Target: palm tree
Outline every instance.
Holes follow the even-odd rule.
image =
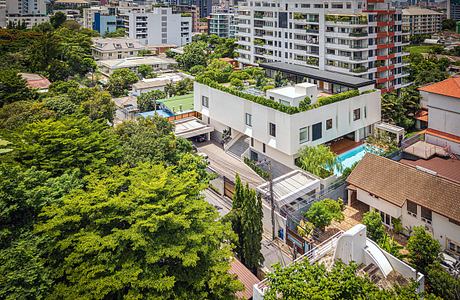
[[[174,96],[175,92],[175,87],[174,83],[170,82],[166,84],[164,88],[164,92],[166,93],[167,97],[171,97]]]

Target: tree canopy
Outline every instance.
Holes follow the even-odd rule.
[[[316,226],[314,227],[324,230],[325,227],[331,224],[332,221],[342,221],[344,218],[343,214],[342,209],[341,199],[337,200],[327,198],[320,201],[314,202],[305,214],[309,222],[310,222]]]
[[[120,68],[122,69],[117,69],[113,71],[109,78],[108,86],[108,90],[110,91],[113,96],[117,97],[126,95],[131,86],[139,80],[138,76],[132,70],[125,68]]]
[[[302,169],[322,178],[325,178],[333,174],[334,168],[341,170],[343,166],[337,161],[337,156],[330,148],[326,146],[321,144],[321,145],[310,147],[305,147],[300,150],[296,163]]]

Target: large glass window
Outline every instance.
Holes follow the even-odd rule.
[[[309,127],[302,127],[304,128],[300,128],[299,133],[299,143],[301,144],[309,141]]]
[[[315,124],[312,127],[312,141],[314,141],[322,138],[322,122]]]

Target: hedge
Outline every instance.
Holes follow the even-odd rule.
[[[305,106],[301,108],[300,107],[288,106],[274,101],[261,96],[257,96],[243,92],[234,88],[230,87],[226,87],[209,78],[205,76],[198,76],[194,79],[199,83],[206,85],[210,87],[256,103],[281,111],[290,115],[309,110],[317,108],[321,106],[330,104],[350,98],[369,93],[376,91],[372,90],[365,91],[361,93],[357,90],[352,90],[329,96],[325,97],[319,97],[316,103],[312,105]]]

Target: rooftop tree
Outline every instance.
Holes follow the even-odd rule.
[[[319,230],[324,230],[326,226],[330,225],[334,221],[342,221],[344,218],[343,214],[342,209],[341,199],[337,200],[326,198],[326,199],[319,201],[313,203],[309,209],[305,214],[309,222],[314,223],[315,227],[321,229]]]

